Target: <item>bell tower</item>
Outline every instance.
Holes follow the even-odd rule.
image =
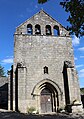
[[[58,22],[45,12],[45,11],[42,10],[36,14],[16,28],[16,31],[14,35],[14,54],[13,75],[13,104],[13,108],[14,110],[18,110],[25,113],[29,111],[29,109],[34,108],[35,111],[41,113],[45,113],[56,112],[62,108],[68,107],[69,106],[75,101],[73,100],[77,100],[79,106],[80,105],[81,107],[80,95],[80,91],[77,73],[75,68],[73,51],[72,44],[72,40],[70,36],[68,31]],[[76,104],[71,111],[73,112],[77,111],[77,109]]]

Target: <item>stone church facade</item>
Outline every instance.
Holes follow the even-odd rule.
[[[69,33],[64,27],[45,12],[42,10],[16,28],[16,31],[14,35],[14,63],[11,69],[9,76],[10,80],[9,85],[9,109],[19,111],[25,113],[31,108],[34,108],[36,112],[43,113],[57,112],[60,109],[71,104],[76,101],[80,104],[81,103],[80,96],[80,92],[78,78],[74,62],[74,57],[72,45],[72,39],[69,34]]]

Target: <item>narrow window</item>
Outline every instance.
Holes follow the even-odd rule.
[[[59,27],[58,26],[54,26],[54,34],[55,36],[59,36],[60,35],[59,32]]]
[[[35,25],[35,34],[40,35],[41,34],[41,30],[40,25],[36,24],[38,25]]]
[[[51,30],[51,26],[50,25],[46,25],[46,35],[52,35]]]
[[[32,35],[33,31],[32,29],[32,25],[30,24],[28,24],[27,27],[27,33],[30,35]]]
[[[74,80],[74,70],[72,69],[71,68],[72,80]]]
[[[48,67],[45,66],[44,69],[44,74],[47,73],[48,75]]]

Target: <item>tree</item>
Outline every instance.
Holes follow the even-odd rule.
[[[5,68],[0,65],[0,76],[4,76],[5,74],[4,69]]]
[[[70,14],[67,20],[70,24],[72,26],[67,26],[67,30],[69,30],[71,34],[74,34],[78,37],[84,36],[84,0],[62,0],[64,1],[60,2],[60,5],[64,8],[66,12],[69,12]],[[45,3],[46,2],[50,0],[38,0],[38,3],[41,4]]]

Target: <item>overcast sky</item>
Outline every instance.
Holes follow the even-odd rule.
[[[70,24],[66,21],[66,20],[68,16],[68,13],[65,12],[63,8],[59,5],[59,2],[62,0],[48,0],[50,1],[45,4],[41,5],[40,6],[37,2],[37,0],[0,0],[0,64],[5,68],[5,72],[6,71],[10,69],[13,62],[13,53],[14,39],[13,35],[17,26],[18,26],[26,20],[38,12],[42,9],[43,9],[51,16],[59,22],[65,27]],[[80,87],[84,87],[84,37],[80,38],[80,39],[75,36],[73,36],[73,41],[74,52],[75,58],[74,58],[77,70],[79,75]]]

